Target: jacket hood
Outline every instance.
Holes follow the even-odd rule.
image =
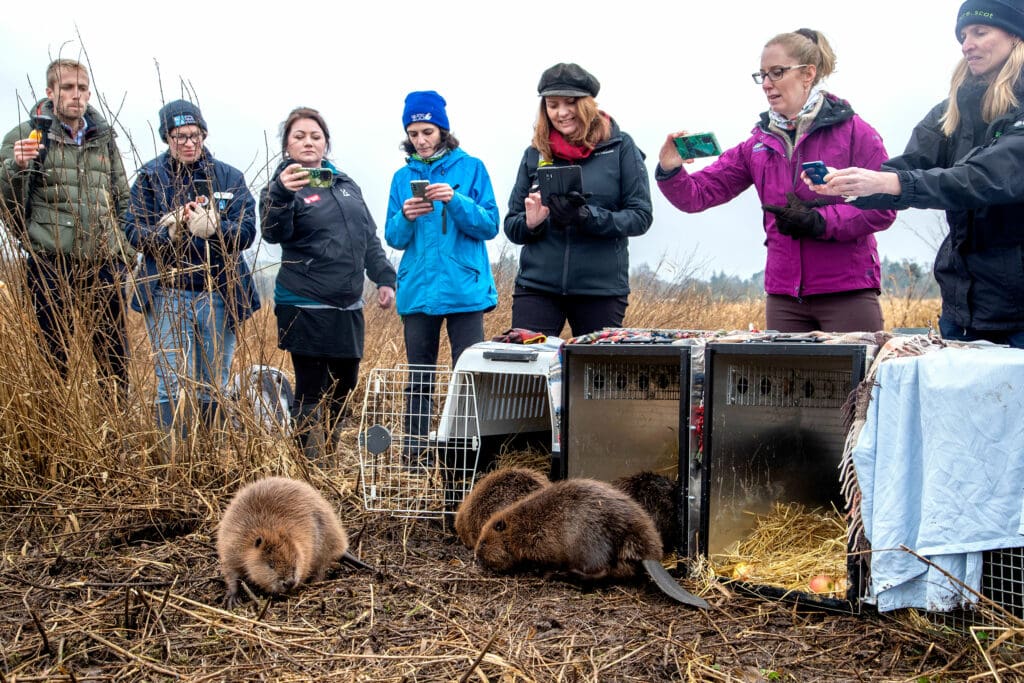
[[[845,100],[827,91],[823,93],[824,101],[809,131],[821,127],[834,125],[853,117],[855,113],[851,105]],[[770,123],[769,111],[763,111],[760,116],[756,127],[768,132]]]

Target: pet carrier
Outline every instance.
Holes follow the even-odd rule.
[[[840,467],[848,428],[843,407],[865,374],[869,346],[860,344],[833,344],[768,340],[734,344],[709,343],[706,350],[704,449],[700,459],[700,519],[696,550],[717,568],[716,559],[736,551],[764,520],[792,508],[834,514],[839,533],[830,553],[844,575],[833,577],[847,587],[826,598],[809,592],[807,576],[787,576],[784,563],[772,573],[754,556],[732,576],[765,597],[786,597],[841,611],[857,611],[863,590],[863,558],[849,551],[845,539],[844,502],[840,485]],[[751,578],[749,567],[758,567]],[[804,591],[792,587],[800,583]]]
[[[673,483],[678,482],[681,473],[688,478],[690,454],[696,447],[696,426],[702,388],[700,340],[686,340],[698,345],[617,343],[613,344],[567,344],[562,351],[563,409],[561,450],[554,466],[556,476],[563,478],[587,477],[607,481],[647,472],[666,477]],[[675,538],[662,538],[667,546],[679,550],[687,547],[683,534],[696,534],[696,510],[682,503],[680,486],[676,485],[670,501],[659,501],[674,508],[677,522],[671,527]]]
[[[499,447],[524,440],[541,445],[547,453],[551,450],[554,414],[548,392],[548,368],[557,357],[557,344],[518,345],[483,341],[465,350],[453,372],[442,366],[403,366],[393,369],[372,369],[367,378],[358,442],[363,500],[367,510],[388,512],[400,516],[430,518],[453,513],[471,487],[478,469],[483,469]]]

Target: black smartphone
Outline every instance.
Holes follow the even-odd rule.
[[[567,165],[561,166],[550,165],[537,168],[537,184],[540,190],[542,204],[548,207],[548,198],[555,193],[564,195],[573,192],[583,193],[582,168],[578,165]]]
[[[310,187],[321,188],[327,188],[331,187],[333,179],[333,171],[329,168],[322,167],[320,168],[303,168],[308,174]]]
[[[825,184],[825,176],[830,172],[824,162],[820,160],[802,163],[802,167],[804,171],[813,184],[820,185]]]
[[[683,136],[674,139],[678,151],[682,159],[691,159],[721,155],[721,149],[713,132],[709,132]]]

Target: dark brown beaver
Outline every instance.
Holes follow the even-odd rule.
[[[680,540],[680,524],[677,507],[679,497],[678,484],[667,477],[648,471],[644,471],[617,479],[612,482],[613,486],[627,494],[648,512],[663,541],[663,552],[670,552]]]
[[[506,571],[520,565],[540,565],[564,570],[588,580],[634,576],[642,560],[660,560],[662,541],[648,514],[631,498],[608,483],[586,479],[572,479],[556,482],[495,513],[483,527],[475,551],[477,558],[490,569]]]
[[[475,547],[482,528],[493,513],[518,501],[537,490],[550,485],[548,478],[537,471],[525,468],[502,468],[490,472],[476,482],[470,492],[458,508],[455,518],[455,529],[461,541],[469,548]]]
[[[322,579],[328,567],[345,555],[348,547],[347,536],[333,509],[317,490],[305,482],[281,477],[269,477],[252,483],[239,490],[227,508],[219,525],[217,543],[221,568],[227,588],[226,601],[230,606],[236,599],[241,578],[249,580],[268,593],[285,593],[302,583]]]

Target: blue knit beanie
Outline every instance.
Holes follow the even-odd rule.
[[[962,4],[957,14],[956,33],[957,40],[961,42],[961,31],[966,25],[980,24],[998,27],[1016,36],[1024,38],[1024,0],[968,0]]]
[[[405,99],[405,105],[402,118],[403,128],[407,128],[410,124],[420,122],[433,124],[444,130],[451,130],[445,108],[446,102],[442,96],[435,91],[415,91],[408,94]]]

